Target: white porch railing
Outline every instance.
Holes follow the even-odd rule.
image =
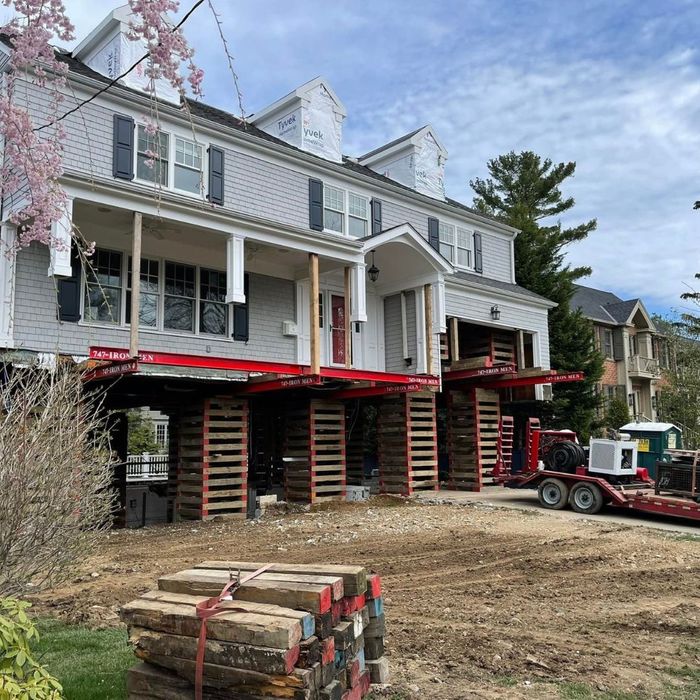
[[[160,454],[152,455],[146,453],[141,455],[128,455],[126,463],[126,478],[127,482],[131,481],[150,480],[167,480],[168,476],[168,470],[169,456]]]
[[[660,367],[657,359],[644,357],[639,355],[632,355],[629,359],[629,374],[648,377],[660,377]]]

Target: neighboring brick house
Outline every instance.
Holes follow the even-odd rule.
[[[435,397],[450,368],[487,375],[490,383],[529,369],[521,381],[541,400],[549,374],[548,310],[555,304],[515,284],[513,243],[517,230],[445,196],[443,179],[447,152],[429,125],[357,158],[342,155],[342,130],[346,108],[324,78],[312,80],[245,121],[194,100],[184,108],[168,86],[158,85],[158,133],[150,135],[144,124],[154,105],[139,70],[95,97],[126,65],[128,7],[112,11],[71,53],[59,53],[70,71],[63,109],[92,96],[96,98],[62,121],[66,129],[63,185],[71,208],[53,235],[69,243],[72,225],[97,244],[93,270],[85,275],[68,247],[33,245],[0,262],[0,288],[5,291],[0,320],[5,362],[55,352],[99,369],[94,379],[106,380],[111,371],[124,373],[108,390],[113,407],[146,405],[170,415],[173,478],[183,514],[205,516],[214,513],[193,471],[222,457],[209,455],[202,432],[218,416],[235,416],[238,474],[222,492],[245,506],[247,486],[269,487],[271,461],[284,471],[288,497],[315,500],[345,493],[346,446],[339,445],[332,469],[315,465],[316,450],[298,447],[311,461],[303,474],[294,476],[267,448],[274,442],[280,454],[301,437],[284,434],[294,414],[313,432],[325,404],[343,407],[387,394],[407,400],[387,413],[409,419],[425,398],[425,421],[435,420]],[[425,431],[426,447],[385,470],[383,488],[401,492],[437,484],[436,438]],[[47,95],[29,81],[14,93],[40,121],[48,117]],[[21,193],[5,193],[1,237],[10,244],[16,234],[7,217],[21,202]],[[141,240],[139,288],[132,297],[131,271],[139,235]],[[200,445],[204,457],[185,469],[192,441]],[[512,397],[504,384],[489,388],[497,402]],[[137,341],[138,364],[120,364],[135,357],[129,349]],[[184,442],[177,436],[184,419],[189,437]],[[138,312],[138,324],[130,325],[132,305]],[[160,155],[152,168],[148,163],[153,151]],[[472,452],[481,460],[478,437]]]
[[[663,368],[667,367],[669,360],[668,345],[663,335],[659,334],[641,299],[623,300],[610,292],[577,284],[571,307],[577,308],[594,323],[596,343],[604,358],[604,373],[599,385],[606,404],[616,395],[627,402],[631,414],[635,419],[657,421],[657,396]]]

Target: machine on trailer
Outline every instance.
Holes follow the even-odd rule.
[[[670,515],[700,520],[700,497],[698,473],[700,466],[700,451],[667,456],[671,462],[657,462],[657,467],[664,476],[655,483],[650,477],[647,468],[638,468],[638,442],[623,435],[616,439],[592,439],[587,454],[572,431],[541,430],[537,419],[529,419],[526,444],[528,453],[523,471],[502,476],[505,486],[513,488],[537,488],[540,504],[546,508],[558,510],[568,506],[581,514],[596,514],[606,504],[637,511]]]

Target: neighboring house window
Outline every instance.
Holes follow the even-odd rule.
[[[158,183],[164,186],[168,186],[169,151],[169,134],[159,131],[153,134],[148,134],[144,125],[138,125],[137,152],[137,163],[136,174],[139,179]]]
[[[344,232],[345,203],[345,192],[341,189],[326,185],[324,187],[324,228],[330,230],[342,233]]]
[[[455,258],[455,230],[454,226],[441,222],[439,224],[439,251],[441,255],[451,262],[454,262]]]
[[[614,385],[604,385],[604,394],[606,405],[610,405],[615,398],[617,394],[617,387]]]
[[[165,449],[167,446],[168,437],[167,430],[167,424],[161,423],[156,423],[156,441],[161,449]]]
[[[629,351],[631,356],[636,356],[638,353],[638,346],[637,339],[636,335],[629,335]]]
[[[368,232],[369,212],[369,202],[367,198],[349,192],[349,218],[348,231],[350,235],[360,237],[366,236]]]
[[[195,194],[201,192],[203,179],[202,172],[202,146],[188,140],[176,136],[175,141],[174,186],[177,189],[184,190]]]
[[[165,328],[170,329],[193,332],[195,328],[195,316],[194,312],[196,295],[196,275],[194,266],[166,262],[165,267],[164,323]]]
[[[87,270],[87,277],[84,318],[89,321],[97,321],[117,324],[121,323],[122,277],[122,253],[105,250],[97,250],[94,255],[93,259]]]
[[[199,320],[201,333],[220,335],[226,335],[227,329],[228,306],[225,302],[226,296],[226,273],[214,270],[200,269],[200,316]]]
[[[613,330],[605,328],[602,331],[602,347],[603,353],[606,358],[614,358],[613,334]]]
[[[139,300],[140,304],[139,315],[139,323],[145,326],[158,327],[160,294],[159,283],[159,261],[143,258],[140,264],[140,291]],[[131,307],[132,272],[132,260],[130,255],[128,262],[127,291],[126,302],[126,323],[130,323]]]
[[[471,254],[471,249],[470,245],[471,241],[471,236],[470,232],[464,229],[457,228],[456,233],[456,265],[463,268],[468,268],[472,267]]]

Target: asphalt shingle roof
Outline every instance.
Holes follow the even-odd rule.
[[[628,320],[639,299],[623,300],[612,292],[576,284],[576,290],[572,298],[571,306],[581,310],[584,316],[592,320],[612,325],[624,325]]]
[[[482,287],[493,288],[519,295],[526,298],[535,299],[542,301],[552,301],[515,283],[509,283],[484,277],[476,274],[460,271],[455,273],[454,277],[458,278]]]

